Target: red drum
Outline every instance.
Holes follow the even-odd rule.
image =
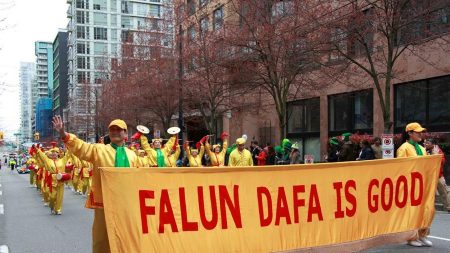
[[[58,173],[56,177],[58,181],[65,182],[70,180],[71,179],[71,175],[67,173]]]

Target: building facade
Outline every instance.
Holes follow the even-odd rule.
[[[347,132],[380,136],[385,132],[382,109],[377,91],[370,77],[356,68],[348,67],[335,75],[343,77],[337,80],[324,74],[329,66],[345,65],[345,61],[337,55],[331,54],[323,57],[320,65],[303,74],[304,79],[312,81],[309,85],[299,86],[301,91],[290,97],[287,106],[287,124],[284,135],[293,142],[298,142],[303,155],[313,155],[315,161],[324,161],[327,152],[329,138],[340,135]],[[414,36],[420,36],[408,50],[398,58],[395,67],[395,77],[392,82],[392,87],[389,91],[390,115],[394,133],[401,133],[407,123],[415,121],[420,122],[431,132],[450,133],[450,105],[447,101],[450,94],[450,52],[447,46],[438,45],[436,38],[443,36],[448,40],[448,33],[450,29],[448,1],[442,1],[448,3],[442,8],[438,8],[427,15],[424,21],[419,20],[411,22]],[[230,9],[230,2],[239,3],[239,1],[213,0],[208,1],[180,0],[175,7],[183,12],[180,35],[186,37],[184,45],[189,46],[188,42],[199,38],[205,29],[216,30],[216,27],[226,27],[228,22],[240,22],[246,12],[245,8],[240,8],[240,15]],[[256,140],[263,145],[269,143],[276,145],[280,143],[280,134],[277,130],[279,126],[273,98],[262,92],[262,98],[264,110],[256,112],[240,108],[225,114],[222,118],[224,131],[229,131],[233,140],[245,133],[252,140]],[[294,1],[266,1],[268,10],[275,18],[280,12],[284,15],[288,15]],[[381,37],[376,34],[367,34],[366,43],[375,49],[382,50]],[[361,50],[351,41],[341,41],[340,45],[347,50]],[[370,8],[366,8],[361,11],[365,14],[370,13]],[[428,35],[427,31],[438,31]],[[314,89],[315,85],[323,88]],[[248,93],[248,100],[253,96]],[[382,84],[382,92],[386,90]],[[398,49],[403,45],[397,44]],[[370,20],[366,23],[371,24]]]
[[[52,99],[50,98],[40,98],[36,104],[36,112],[35,116],[36,122],[36,132],[39,133],[40,137],[39,141],[42,142],[50,141],[54,138],[53,137],[52,131],[53,133],[52,120],[53,113],[52,110]]]
[[[32,125],[33,130],[37,129],[36,128],[36,122],[35,118],[36,112],[36,105],[38,101],[42,98],[48,98],[52,96],[53,86],[53,47],[51,42],[37,41],[35,44],[36,68],[36,81],[32,89],[32,108],[33,112]]]
[[[67,31],[60,30],[58,33],[53,43],[53,53],[54,57],[53,66],[53,93],[52,97],[53,103],[53,115],[58,115],[63,116],[63,109],[67,107],[68,103],[68,84],[69,80],[68,75],[68,46],[67,41],[68,35]]]
[[[103,80],[107,79],[112,64],[122,57],[122,43],[133,41],[133,33],[149,25],[157,29],[161,18],[167,11],[167,1],[160,0],[140,1],[98,0],[68,0],[69,7],[66,15],[70,20],[68,26],[68,39],[69,51],[68,55],[69,65],[69,100],[68,109],[64,111],[64,120],[69,129],[85,140],[94,141],[98,131],[96,121],[97,107]]]
[[[33,136],[32,127],[32,95],[31,93],[33,85],[36,80],[35,79],[36,70],[35,63],[29,62],[21,62],[20,65],[19,79],[20,85],[21,115],[21,121],[20,132],[21,134],[20,139],[20,143],[32,141],[32,134]]]

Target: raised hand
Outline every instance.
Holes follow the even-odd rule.
[[[61,138],[64,138],[66,134],[64,130],[64,124],[60,116],[59,115],[55,115],[57,116],[54,116],[52,121],[54,129],[60,133]]]

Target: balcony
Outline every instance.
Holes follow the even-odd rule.
[[[67,4],[71,4],[72,2],[72,0],[67,0],[66,2]]]
[[[69,9],[67,11],[67,18],[72,18],[72,9],[70,6]]]

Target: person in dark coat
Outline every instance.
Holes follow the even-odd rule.
[[[344,143],[340,151],[339,157],[339,161],[355,161],[358,156],[357,153],[356,148],[357,148],[355,144],[353,144],[350,140],[351,133],[345,133],[341,136],[343,136],[343,139]]]
[[[362,140],[360,143],[361,151],[357,160],[371,160],[375,159],[375,155],[373,150],[372,149],[368,140]]]
[[[339,152],[340,148],[338,139],[335,137],[334,137],[330,139],[329,144],[329,151],[327,156],[326,159],[329,162],[338,162],[339,156]]]

